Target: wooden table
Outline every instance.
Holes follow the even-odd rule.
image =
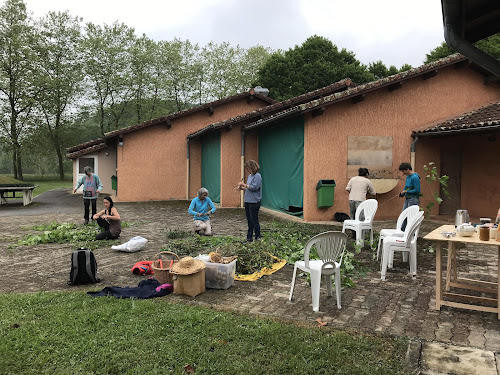
[[[0,205],[7,204],[6,198],[12,198],[16,198],[15,193],[18,192],[23,192],[23,205],[25,206],[33,202],[33,191],[37,186],[0,186]],[[10,197],[4,195],[9,192],[13,195]]]
[[[453,237],[444,237],[440,232],[456,232],[454,225],[443,225],[426,235],[423,239],[435,241],[436,267],[436,310],[440,310],[441,306],[445,306],[456,307],[470,310],[490,312],[496,313],[500,320],[500,307],[498,301],[498,297],[500,294],[500,243],[493,239],[486,241],[481,241],[477,232],[472,237],[462,237],[457,234]],[[497,282],[487,282],[458,277],[455,244],[460,242],[467,244],[476,244],[496,246],[499,261]],[[450,292],[451,287],[459,288],[482,292],[495,294],[497,298],[488,298]],[[442,278],[442,258],[441,251],[443,242],[447,242],[448,246],[447,269],[445,287],[445,291],[443,291]],[[451,297],[455,299],[461,299],[469,303],[461,303],[444,300],[443,297]],[[494,304],[496,307],[491,307],[474,304],[476,302],[484,302]]]

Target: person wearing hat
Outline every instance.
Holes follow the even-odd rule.
[[[96,213],[97,209],[96,204],[99,192],[102,190],[103,186],[98,176],[92,173],[92,168],[89,166],[85,166],[84,171],[85,175],[78,179],[77,183],[74,189],[73,193],[75,193],[79,187],[83,185],[84,217],[84,225],[88,224],[89,220],[90,210],[90,205],[92,205],[92,218]]]
[[[195,233],[202,235],[210,236],[212,233],[211,225],[209,216],[215,212],[216,210],[215,206],[209,197],[208,198],[209,193],[206,188],[203,187],[198,190],[198,196],[191,201],[188,211],[189,215],[193,215],[193,221],[195,229]]]

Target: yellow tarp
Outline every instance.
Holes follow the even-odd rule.
[[[286,260],[280,259],[270,254],[269,254],[272,258],[276,260],[276,262],[270,267],[272,268],[265,267],[260,270],[248,275],[240,275],[236,274],[235,276],[235,280],[242,281],[255,281],[265,275],[269,275],[279,270],[280,269],[287,263]]]

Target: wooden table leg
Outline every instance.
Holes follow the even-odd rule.
[[[446,278],[445,289],[446,291],[450,291],[450,286],[451,278],[452,272],[454,276],[454,282],[456,282],[457,276],[456,258],[456,254],[455,247],[453,242],[449,241],[448,244],[447,268]]]
[[[500,246],[498,246],[498,272],[498,278],[497,283],[498,281],[497,288],[497,301],[498,317],[499,321],[500,319]]]
[[[440,310],[442,298],[442,268],[441,261],[442,263],[441,250],[441,241],[436,241],[436,310]]]

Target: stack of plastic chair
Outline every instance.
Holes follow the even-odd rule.
[[[401,230],[404,220],[412,220],[415,215],[417,215],[421,208],[417,205],[413,205],[415,206],[410,206],[403,210],[399,217],[397,221],[396,228],[394,229],[383,229],[380,231],[379,238],[377,253],[377,261],[379,258],[382,240],[386,237],[403,237],[404,231]]]
[[[374,199],[369,199],[362,202],[357,208],[354,220],[345,220],[343,223],[343,227],[342,231],[344,234],[347,229],[355,230],[356,236],[356,243],[362,245],[364,241],[363,231],[368,230],[370,231],[370,244],[374,243],[373,242],[373,230],[372,223],[378,207],[378,202]],[[363,210],[364,212],[364,221],[360,221],[360,215]]]
[[[310,274],[311,278],[311,287],[313,311],[319,312],[319,301],[321,277],[324,276],[327,286],[328,296],[332,296],[332,275],[335,275],[335,282],[337,303],[337,307],[341,309],[341,289],[340,268],[347,241],[347,236],[345,233],[329,231],[319,234],[309,240],[305,247],[304,260],[295,262],[294,270],[289,299],[292,300],[297,272],[297,268]],[[315,247],[319,256],[320,260],[310,260],[309,255],[312,247]]]
[[[384,237],[381,270],[381,279],[384,281],[389,263],[392,262],[393,256],[395,251],[405,252],[409,253],[410,273],[412,276],[416,276],[417,260],[417,240],[420,227],[424,218],[424,214],[421,210],[412,220],[408,220],[408,223],[404,233],[403,237]]]

